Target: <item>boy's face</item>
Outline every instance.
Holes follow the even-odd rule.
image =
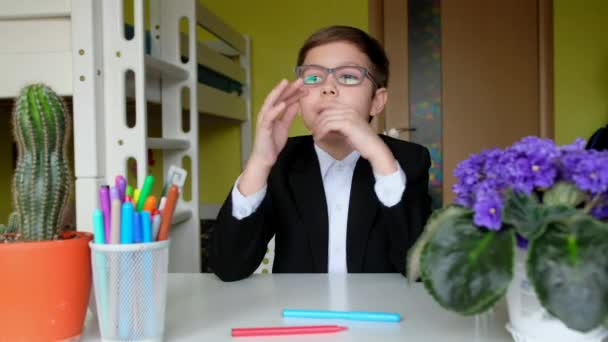
[[[357,115],[363,120],[367,121],[369,117],[378,114],[383,108],[387,99],[387,93],[385,88],[377,89],[372,80],[366,76],[359,85],[346,85],[339,83],[334,74],[329,74],[320,84],[304,85],[309,93],[300,99],[300,110],[305,126],[313,132],[318,120],[325,110],[344,110],[352,115]],[[347,42],[334,42],[315,47],[308,52],[304,61],[303,65],[317,65],[327,68],[334,68],[344,66],[359,66],[371,71],[371,64],[368,57],[355,46]],[[339,138],[338,136],[326,137],[329,138]]]

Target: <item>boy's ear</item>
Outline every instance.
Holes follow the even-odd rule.
[[[388,93],[386,88],[383,87],[376,90],[374,95],[372,99],[372,103],[370,113],[371,117],[375,116],[381,112],[384,108],[386,104],[388,97]]]

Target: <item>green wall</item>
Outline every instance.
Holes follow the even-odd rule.
[[[577,137],[582,137],[586,139],[599,127],[608,124],[608,40],[606,36],[608,29],[608,2],[604,0],[587,0],[583,1],[561,0],[554,0],[554,52],[555,74],[555,124],[556,140],[560,143],[568,143]]]

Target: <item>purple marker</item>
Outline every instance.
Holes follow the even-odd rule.
[[[111,216],[111,206],[109,188],[106,184],[100,188],[99,192],[101,209],[103,214],[104,222],[105,242],[106,244],[110,243],[110,238]]]
[[[125,199],[125,193],[127,185],[127,183],[124,177],[120,175],[117,175],[115,179],[115,184],[118,191],[118,195],[122,203],[124,203]]]

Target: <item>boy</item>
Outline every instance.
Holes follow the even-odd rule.
[[[221,280],[230,281],[246,278],[253,273],[263,259],[269,240],[275,235],[274,273],[405,272],[406,253],[420,234],[431,211],[428,193],[428,173],[430,158],[427,149],[419,145],[376,134],[369,122],[371,118],[381,112],[387,100],[388,60],[380,44],[361,30],[344,26],[334,26],[319,30],[307,39],[299,53],[296,71],[297,80],[291,83],[283,80],[268,95],[258,115],[254,144],[251,156],[218,215],[218,222],[210,238],[209,253],[210,266]],[[312,135],[288,138],[288,129],[298,111]]]

